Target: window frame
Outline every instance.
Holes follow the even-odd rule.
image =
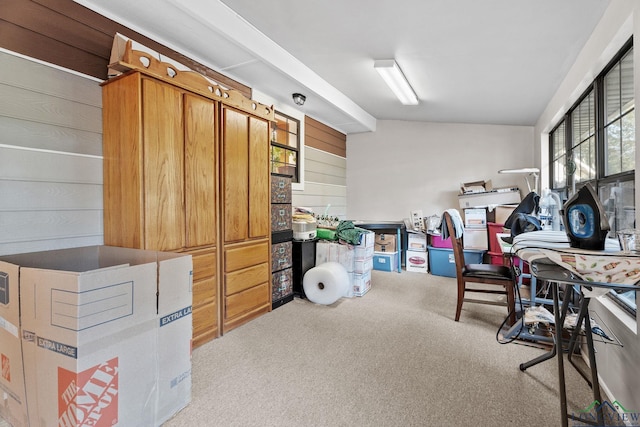
[[[559,194],[565,200],[569,194],[573,194],[580,187],[590,182],[599,194],[601,186],[632,182],[635,189],[635,167],[631,170],[607,174],[607,141],[606,134],[608,126],[616,120],[620,120],[632,111],[635,115],[635,98],[633,104],[633,109],[623,111],[622,107],[616,119],[610,121],[606,114],[605,85],[605,78],[616,66],[621,65],[624,58],[633,53],[633,38],[630,38],[616,54],[602,71],[586,89],[578,99],[559,120],[549,133],[548,149],[549,153],[549,178],[548,187]],[[594,97],[594,110],[592,119],[594,120],[595,165],[596,169],[595,176],[578,181],[576,175],[573,149],[586,141],[581,138],[580,143],[574,147],[573,123],[574,113],[592,93]],[[562,132],[561,128],[564,124],[565,164],[560,166],[557,162],[561,159],[555,157],[554,144],[556,132]],[[632,307],[614,291],[610,291],[607,295],[613,302],[634,318],[637,316],[637,307]],[[554,187],[555,183],[561,181],[555,176],[556,168],[564,165],[565,175],[564,186]],[[622,74],[618,84],[622,86]],[[634,212],[636,207],[634,197]],[[622,158],[622,149],[619,154]],[[636,140],[634,128],[634,140]]]
[[[275,115],[283,118],[288,122],[292,122],[296,124],[297,131],[295,133],[291,132],[287,129],[282,129],[277,126],[278,120],[272,121],[270,144],[270,171],[273,173],[284,173],[292,176],[292,184],[299,184],[302,178],[301,173],[301,156],[302,152],[301,147],[302,120],[276,110]],[[288,173],[288,168],[285,172],[274,170],[275,163],[273,157],[273,149],[275,148],[282,149],[287,151],[294,152],[296,161],[295,166],[285,161],[284,168],[294,167],[294,173]],[[285,142],[280,142],[276,136],[284,134],[288,136],[295,135],[296,145],[295,147]]]

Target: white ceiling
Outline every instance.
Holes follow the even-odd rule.
[[[603,14],[610,0],[333,0],[314,1],[294,0],[137,0],[75,0],[80,3],[271,97],[277,104],[294,106],[290,95],[296,91],[306,95],[307,101],[301,111],[347,134],[375,130],[376,120],[400,120],[513,125],[534,125]],[[395,58],[417,93],[420,103],[416,106],[402,106],[372,67],[375,60]]]

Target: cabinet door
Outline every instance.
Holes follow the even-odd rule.
[[[224,199],[224,242],[235,242],[268,236],[270,231],[269,208],[270,193],[268,121],[222,106],[223,163]]]
[[[184,211],[184,152],[182,92],[170,85],[144,78],[143,83],[143,113],[144,177],[145,207],[144,212],[145,248],[160,250],[176,250],[184,247],[184,232],[185,228]]]
[[[249,236],[248,228],[249,212],[249,122],[247,114],[222,106],[223,163],[224,209],[224,242],[245,241]]]
[[[103,162],[104,184],[103,188],[104,206],[104,243],[108,245],[144,249],[144,201],[141,196],[144,192],[141,171],[143,155],[143,148],[141,140],[141,124],[139,120],[141,113],[140,77],[137,73],[108,81],[103,87]]]
[[[249,122],[249,238],[255,238],[267,236],[270,232],[270,184],[269,161],[269,127],[267,121],[254,117],[250,117]]]
[[[184,98],[185,144],[185,185],[186,241],[187,247],[193,247],[216,244],[217,214],[218,207],[216,199],[217,191],[217,145],[215,121],[216,105],[213,101],[187,93]]]

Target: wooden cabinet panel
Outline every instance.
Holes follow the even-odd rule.
[[[240,241],[248,238],[248,230],[249,212],[248,208],[249,198],[249,172],[248,119],[246,114],[226,107],[222,107],[223,145],[223,154],[224,216],[223,228],[224,232],[224,242]]]
[[[193,262],[193,287],[192,291],[193,319],[193,342],[206,342],[206,340],[217,337],[219,332],[218,321],[219,323],[219,307],[218,298],[219,300],[217,273],[217,250],[209,248],[190,251]],[[211,331],[215,331],[214,335],[210,335]],[[213,315],[210,313],[213,309]],[[207,309],[203,309],[206,305]],[[197,329],[194,325],[198,325]]]
[[[143,127],[145,206],[144,216],[145,230],[145,248],[168,251],[183,248],[185,224],[184,217],[184,168],[183,117],[182,92],[169,85],[145,78],[143,82]]]
[[[141,164],[142,160],[142,147],[140,138],[141,124],[136,118],[141,116],[140,79],[139,74],[132,74],[102,87],[103,105],[103,167],[104,243],[110,245],[141,249],[145,246],[142,237],[144,200],[141,196],[143,188]]]
[[[269,120],[273,120],[273,112],[268,108],[260,112],[253,112],[246,102],[232,94],[229,101],[219,95],[189,90],[189,83],[202,82],[191,75],[169,80],[138,70],[111,79],[103,85],[103,123],[105,243],[119,246],[190,253],[193,258],[193,344],[197,346],[270,310],[270,229]]]
[[[226,274],[226,295],[228,296],[240,292],[269,280],[270,276],[269,264],[265,263],[230,273]]]
[[[216,105],[213,101],[194,95],[186,94],[184,98],[184,113],[185,127],[184,131],[185,177],[186,246],[191,247],[216,244],[217,216],[218,209],[217,204],[217,144],[215,120],[216,114]]]
[[[270,253],[269,241],[264,241],[258,243],[247,245],[243,245],[225,248],[225,272],[230,272],[268,261]]]
[[[260,285],[230,296],[226,297],[226,320],[232,320],[233,318],[246,312],[250,312],[265,305],[269,305],[270,297],[270,283],[264,283]]]
[[[266,236],[270,233],[269,205],[271,196],[270,194],[269,153],[269,126],[267,121],[259,118],[249,117],[249,162],[250,166],[249,171],[249,237],[254,238]]]
[[[219,330],[217,326],[217,316],[218,310],[216,304],[208,304],[194,309],[192,313],[193,317],[193,330],[192,334],[193,338],[193,347],[196,347],[218,336],[219,334]]]
[[[193,280],[196,281],[213,276],[216,276],[217,261],[215,249],[205,249],[207,250],[188,251],[192,255],[193,267]]]
[[[217,293],[216,278],[214,277],[203,279],[203,280],[193,282],[193,289],[192,306],[195,308],[205,304],[216,303],[217,297]]]

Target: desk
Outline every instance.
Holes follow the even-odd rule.
[[[576,326],[568,342],[568,360],[579,372],[593,390],[594,401],[602,402],[600,390],[597,378],[597,368],[588,306],[591,298],[584,293],[585,288],[593,290],[597,288],[614,289],[640,290],[640,285],[636,284],[630,285],[615,283],[605,283],[583,280],[573,273],[547,259],[541,258],[530,262],[533,275],[542,282],[550,283],[552,293],[555,324],[553,345],[550,351],[538,357],[520,365],[520,370],[524,371],[528,368],[542,362],[556,357],[558,366],[559,385],[562,425],[567,427],[569,418],[588,424],[604,425],[604,418],[601,405],[596,405],[596,414],[597,422],[593,422],[568,414],[564,368],[563,343],[562,331],[569,304],[569,298],[563,298],[562,307],[560,305],[559,287],[564,286],[565,296],[573,289],[578,289],[581,295]],[[575,349],[582,324],[584,324],[590,369],[589,377],[570,359]]]
[[[388,231],[390,230],[396,233],[397,237],[397,243],[398,259],[397,272],[400,273],[406,251],[407,239],[407,234],[406,227],[403,221],[364,221],[352,220],[354,226],[373,231]]]

